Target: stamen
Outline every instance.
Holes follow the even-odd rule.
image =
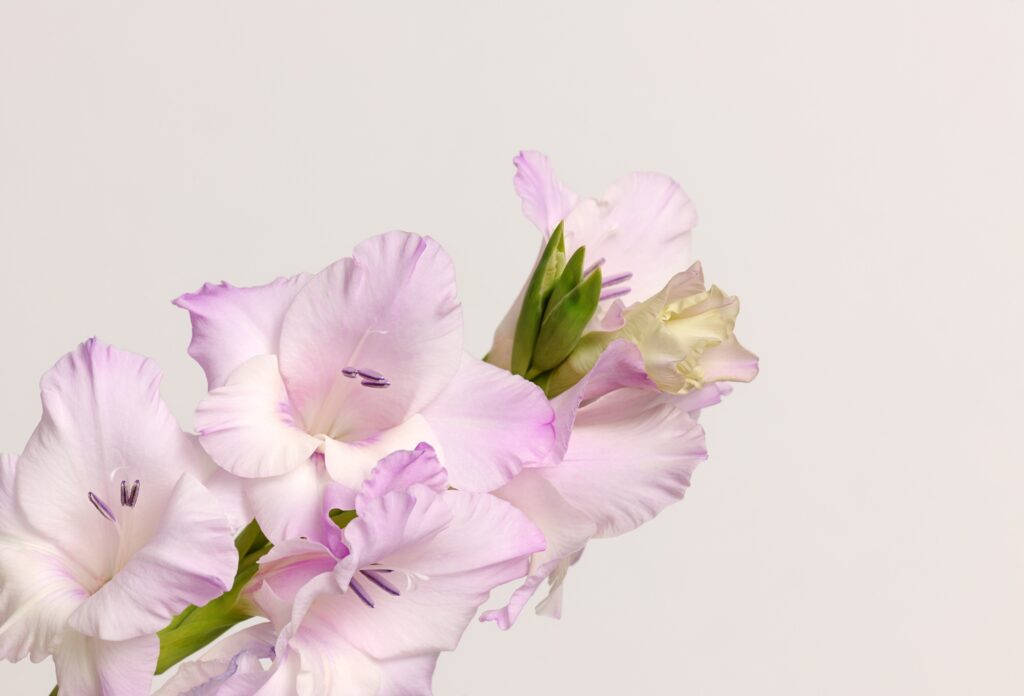
[[[135,480],[132,485],[131,489],[128,495],[127,506],[134,508],[138,500],[140,492],[141,485],[139,480]]]
[[[345,367],[342,371],[342,375],[353,379],[357,377],[361,378],[361,385],[372,388],[386,388],[390,386],[390,381],[381,373],[375,370],[367,368],[349,367]]]
[[[393,596],[400,596],[400,591],[386,580],[377,574],[381,572],[391,572],[389,571],[361,570],[360,573],[376,585]]]
[[[123,507],[128,505],[128,494],[127,483],[124,479],[120,483],[120,502]]]
[[[96,509],[102,515],[110,521],[116,522],[116,518],[113,512],[107,504],[95,494],[91,490],[88,494],[88,499]]]
[[[584,270],[583,275],[585,277],[587,276],[605,263],[605,258],[601,257],[595,262]]]
[[[366,380],[377,381],[386,381],[384,375],[377,371],[371,369],[361,368],[357,373]]]
[[[602,287],[608,287],[622,283],[632,278],[633,274],[630,272],[626,272],[611,276],[603,280]]]
[[[598,299],[602,301],[623,296],[631,292],[631,288],[627,287],[623,287],[607,291],[602,293]]]
[[[362,600],[365,604],[371,608],[375,608],[375,604],[366,592],[364,588],[359,584],[357,580],[352,579],[349,586],[354,592],[360,600]]]

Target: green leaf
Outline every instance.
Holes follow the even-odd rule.
[[[511,357],[511,371],[515,374],[525,376],[529,370],[537,337],[545,313],[545,309],[556,279],[561,273],[564,262],[564,245],[563,226],[560,222],[552,234],[542,253],[525,292],[522,307],[517,321]]]
[[[556,367],[567,358],[579,342],[588,323],[595,313],[600,299],[602,278],[601,270],[597,269],[565,295],[565,297],[548,311],[538,334],[529,377],[532,377]]]

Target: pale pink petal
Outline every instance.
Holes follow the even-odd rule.
[[[426,443],[422,443],[413,450],[396,451],[381,459],[374,469],[370,477],[363,484],[358,493],[362,500],[377,498],[391,492],[404,491],[416,484],[422,484],[437,493],[441,493],[448,488],[447,473],[438,460],[434,449]]]
[[[90,492],[117,510],[121,481],[141,480],[143,510],[167,499],[181,474],[187,472],[202,480],[212,469],[208,458],[180,428],[159,396],[160,372],[152,361],[90,339],[60,360],[41,380],[42,419],[20,458],[16,484],[16,497],[25,519],[43,538],[48,538],[68,559],[74,559],[91,591],[104,582],[124,550],[122,532],[89,503]],[[156,529],[160,515],[146,515],[136,524],[128,540],[130,546]]]
[[[640,390],[620,390],[603,397],[578,411],[568,450],[561,464],[539,470],[570,504],[592,518],[598,524],[598,536],[612,536],[626,532],[651,519],[666,506],[682,498],[697,464],[707,458],[703,430],[692,417],[661,399],[659,394]]]
[[[195,417],[195,424],[202,445],[218,465],[235,475],[250,478],[277,476],[289,472],[307,460],[320,445],[321,441],[305,432],[295,421],[278,368],[277,358],[271,354],[252,357],[232,373],[225,385],[210,392],[199,405]]]
[[[54,657],[60,696],[143,696],[149,693],[159,651],[159,641],[156,635],[146,635],[122,641],[108,641],[68,631]]]
[[[687,412],[695,419],[699,416],[701,410],[720,403],[722,399],[733,391],[733,387],[727,382],[714,382],[698,389],[679,395],[664,393],[663,399],[671,403],[677,408]]]
[[[132,522],[127,516],[137,512],[145,515],[143,506],[164,507],[159,526],[143,547],[134,553],[113,577],[71,614],[68,623],[76,631],[110,641],[119,641],[160,630],[179,612],[191,604],[202,605],[220,595],[232,585],[238,561],[238,555],[229,523],[220,510],[216,498],[190,475],[184,474],[166,501],[140,499],[136,508],[121,508],[125,526]]]
[[[577,562],[585,549],[582,549],[569,558],[561,559],[549,575],[548,580],[550,588],[548,594],[537,606],[535,610],[538,615],[556,619],[560,619],[562,614],[565,581],[569,568]]]
[[[324,451],[327,469],[332,479],[356,490],[367,479],[379,461],[394,451],[415,449],[420,443],[426,442],[438,449],[438,438],[427,420],[421,414],[416,414],[397,426],[374,434],[362,441],[346,442],[328,438],[324,441]]]
[[[566,248],[568,253],[585,244],[588,258],[605,258],[602,270],[607,278],[624,272],[634,274],[624,286],[632,289],[625,299],[626,304],[644,300],[660,291],[671,276],[690,265],[691,232],[697,221],[695,207],[678,184],[666,176],[654,173],[638,172],[624,177],[611,186],[600,199],[583,199],[565,219]]]
[[[236,476],[218,467],[214,467],[214,473],[202,483],[217,497],[223,513],[228,519],[235,533],[239,532],[253,519],[254,515],[245,493],[247,479]]]
[[[196,292],[180,296],[172,302],[190,313],[192,328],[192,339],[187,352],[202,366],[207,377],[210,390],[222,386],[233,371],[246,360],[257,355],[277,353],[283,317],[295,296],[305,285],[311,276],[306,273],[290,277],[282,277],[266,285],[251,287],[234,287],[227,283],[205,284]]]
[[[274,543],[302,536],[318,539],[323,527],[321,500],[325,487],[330,480],[318,455],[314,455],[311,459],[280,476],[257,479],[247,479],[245,486],[246,496],[255,517],[265,535]]]
[[[543,533],[546,543],[545,549],[533,555],[530,567],[532,573],[535,569],[553,559],[567,558],[578,552],[597,531],[596,525],[587,515],[571,506],[545,478],[545,470],[532,469],[526,471],[492,494],[510,503],[524,514]]]
[[[15,662],[29,655],[36,663],[54,651],[65,628],[69,616],[89,595],[75,576],[73,566],[54,549],[45,550],[48,544],[38,539],[13,539],[5,537],[0,540],[0,604],[0,658]]]
[[[437,653],[383,661],[378,664],[381,674],[381,684],[380,689],[376,696],[432,696],[432,680],[438,657]]]
[[[274,547],[258,561],[260,566],[258,579],[272,589],[276,598],[287,603],[293,602],[300,590],[316,576],[333,571],[339,560],[321,543],[305,539],[288,539]]]
[[[570,190],[557,178],[547,157],[541,153],[534,151],[524,151],[514,158],[516,173],[513,181],[515,189],[522,201],[522,209],[525,216],[547,237],[575,206],[579,197]]]
[[[324,621],[318,612],[313,611],[305,619],[301,627],[289,643],[289,648],[300,654],[302,671],[309,673],[309,691],[300,689],[297,693],[310,693],[319,696],[379,696],[381,683],[381,672],[378,663],[339,637],[334,630],[332,621]]]
[[[501,486],[522,469],[524,464],[542,461],[551,449],[554,434],[552,409],[542,391],[531,383],[506,371],[466,355],[463,359],[458,373],[446,390],[424,410],[423,414],[435,432],[443,452],[443,463],[454,487],[463,490],[485,492]]]
[[[270,674],[260,661],[274,656],[275,634],[270,623],[263,623],[245,629],[218,641],[198,659],[182,663],[171,678],[155,692],[155,696],[252,696],[267,680]]]
[[[353,258],[340,260],[315,276],[298,295],[285,316],[279,352],[282,376],[307,431],[345,440],[360,440],[398,425],[432,401],[455,375],[461,357],[462,335],[462,312],[456,296],[455,274],[450,258],[434,240],[406,233],[394,232],[370,238],[354,250]],[[390,387],[374,389],[360,385],[362,380],[346,378],[341,371],[346,367],[376,370],[390,380]]]
[[[502,630],[508,629],[514,622],[536,590],[558,567],[563,560],[571,557],[580,551],[597,530],[595,523],[588,517],[570,505],[544,477],[540,470],[526,470],[493,494],[508,501],[524,513],[543,532],[547,545],[546,550],[532,555],[529,575],[522,585],[516,589],[505,607],[485,612],[481,616],[482,621],[495,621]]]
[[[16,662],[28,656],[36,663],[53,653],[65,629],[67,618],[89,594],[76,576],[74,563],[24,524],[15,494],[17,456],[4,454],[0,458],[0,578],[4,578],[0,585],[0,659]]]
[[[724,381],[751,382],[757,375],[759,370],[758,357],[742,346],[733,334],[723,342],[705,351],[701,358],[701,365],[704,371],[703,378],[705,382]]]
[[[551,402],[555,413],[555,443],[544,465],[555,465],[563,459],[568,448],[578,410],[584,401],[592,400],[618,389],[626,388],[656,390],[657,386],[647,375],[639,348],[631,342],[624,340],[617,340],[608,345],[601,354],[594,366],[576,385],[554,398]]]

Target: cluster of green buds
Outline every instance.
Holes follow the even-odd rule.
[[[549,376],[575,349],[598,306],[602,290],[602,276],[600,268],[584,269],[586,247],[580,247],[566,261],[563,226],[561,222],[553,232],[542,253],[526,289],[520,314],[517,321],[511,357],[511,371],[537,384],[554,396],[548,389]]]

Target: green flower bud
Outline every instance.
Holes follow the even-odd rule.
[[[563,270],[565,253],[563,231],[561,222],[555,229],[543,251],[528,285],[523,300],[522,308],[517,321],[511,357],[511,372],[525,377],[529,371],[534,349],[544,316],[545,310],[557,279]]]
[[[600,269],[596,269],[581,282],[575,285],[555,304],[550,305],[540,329],[536,344],[531,367],[530,377],[555,368],[573,352],[580,340],[587,325],[597,309],[602,289],[602,275]],[[582,271],[583,254],[579,253],[572,258],[579,260],[580,273]]]

